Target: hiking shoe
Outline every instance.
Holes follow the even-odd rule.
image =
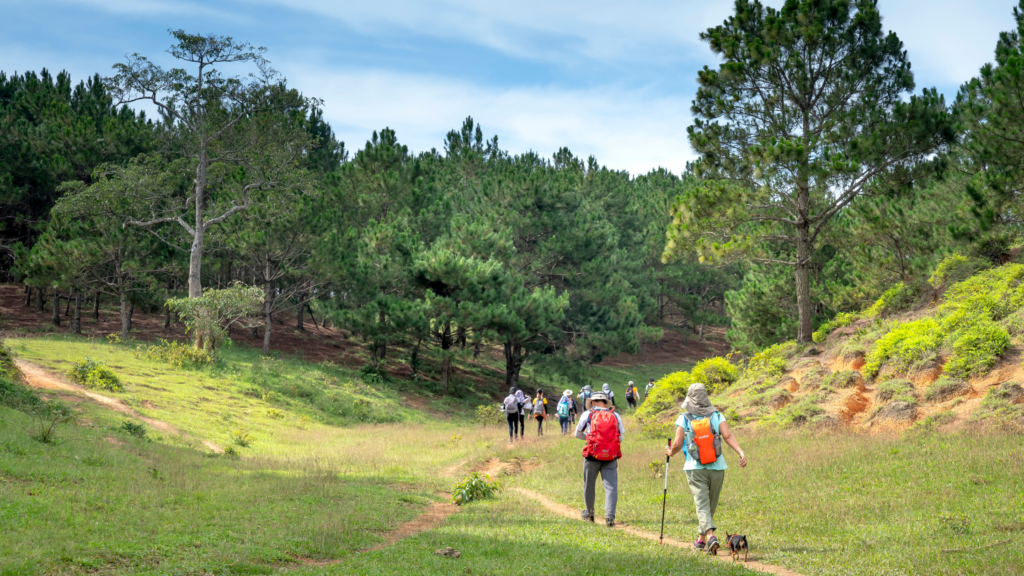
[[[705,543],[704,540],[698,539],[693,543],[693,548],[698,551],[703,551],[705,547]]]
[[[717,556],[717,552],[719,548],[719,542],[715,536],[710,536],[707,541],[707,554]]]
[[[611,518],[606,518],[606,525],[610,528],[614,528],[615,526],[615,520]]]
[[[594,522],[594,517],[592,513],[587,510],[583,510],[581,513],[581,516],[584,521],[588,521]]]

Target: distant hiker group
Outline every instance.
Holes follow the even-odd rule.
[[[668,468],[670,457],[682,451],[685,457],[683,468],[694,503],[698,524],[698,535],[693,545],[694,549],[714,556],[721,545],[715,535],[717,528],[714,519],[724,482],[727,466],[722,448],[723,442],[737,453],[740,467],[747,466],[747,458],[723,416],[711,403],[704,384],[696,383],[689,386],[680,416],[675,420],[675,436],[665,449],[665,498],[668,490]],[[614,527],[618,498],[618,461],[622,456],[622,442],[626,433],[622,418],[616,411],[615,396],[606,382],[598,393],[587,384],[574,396],[571,388],[564,391],[555,408],[563,435],[568,434],[569,426],[575,424],[574,437],[586,442],[583,451],[583,495],[585,507],[580,514],[584,521],[595,522],[595,504],[597,480],[599,475],[605,490],[605,521],[607,526]],[[508,417],[509,444],[524,435],[523,413],[531,411],[538,423],[537,434],[543,436],[543,422],[548,413],[547,401],[542,390],[538,390],[532,402],[520,390],[512,388],[501,407]],[[640,399],[638,388],[631,381],[627,384],[625,396],[629,407],[635,410]],[[644,389],[644,397],[649,396],[656,386],[652,378]],[[577,399],[584,410],[577,418]]]

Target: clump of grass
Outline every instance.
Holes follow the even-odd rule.
[[[96,361],[87,356],[84,360],[74,363],[72,367],[67,373],[70,378],[77,383],[89,388],[113,391],[119,391],[123,390],[123,385],[117,375],[109,368],[101,362]]]
[[[944,376],[939,378],[928,387],[925,393],[925,399],[934,402],[942,402],[958,396],[964,395],[970,391],[970,385],[965,381]]]
[[[819,394],[812,394],[805,397],[796,402],[788,404],[773,414],[767,421],[784,427],[803,425],[811,421],[815,417],[825,412],[818,404],[824,399]]]
[[[157,345],[139,345],[134,352],[137,358],[143,357],[150,360],[160,361],[179,368],[190,368],[206,366],[212,363],[214,359],[210,351],[193,346],[179,343],[175,341],[160,340]]]
[[[912,403],[916,403],[917,399],[915,390],[913,384],[907,380],[899,379],[894,379],[883,382],[879,385],[876,397],[880,402],[900,401]]]
[[[842,370],[831,374],[824,378],[821,385],[826,389],[842,389],[859,386],[862,381],[862,377],[859,372],[852,370]]]
[[[500,491],[501,485],[497,480],[491,481],[489,476],[482,476],[477,472],[473,472],[452,487],[452,496],[451,501],[458,505],[462,505],[475,500],[480,500],[490,498]]]
[[[970,534],[972,525],[970,518],[966,515],[961,513],[955,513],[943,514],[939,513],[938,518],[940,526],[947,531],[955,535],[960,536]]]
[[[121,430],[122,430],[133,436],[141,439],[147,437],[147,430],[144,424],[140,423],[136,423],[129,421],[124,421],[121,426]]]
[[[253,436],[245,429],[237,429],[232,432],[231,437],[233,443],[241,448],[250,447],[254,440]]]
[[[801,389],[812,390],[818,387],[824,382],[826,378],[830,377],[832,373],[827,367],[819,365],[814,367],[807,371],[801,379]]]

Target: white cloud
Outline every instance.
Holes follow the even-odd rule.
[[[691,96],[668,98],[644,90],[608,86],[598,89],[572,90],[544,87],[490,88],[452,79],[381,72],[353,71],[328,72],[288,65],[290,85],[325,99],[325,116],[349,149],[361,148],[374,130],[389,127],[396,130],[399,140],[417,152],[442,147],[444,135],[450,130],[459,128],[467,115],[482,125],[487,138],[497,133],[501,147],[515,154],[531,150],[548,157],[564,145],[579,157],[595,156],[602,165],[639,174],[661,165],[678,173],[692,156],[686,137]]]

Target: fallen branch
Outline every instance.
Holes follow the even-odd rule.
[[[942,553],[946,553],[971,552],[977,550],[990,548],[1010,543],[1012,539],[1008,539],[1001,541],[978,547],[972,548],[942,549]]]

